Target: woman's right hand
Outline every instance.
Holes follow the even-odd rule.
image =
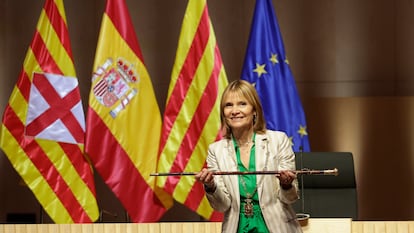
[[[215,186],[214,177],[213,172],[209,171],[207,168],[203,168],[202,170],[195,175],[195,179],[200,182],[204,184],[206,188],[211,189],[213,189]]]

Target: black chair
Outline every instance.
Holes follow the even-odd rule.
[[[303,169],[320,170],[325,170],[337,168],[339,172],[337,176],[327,175],[299,175],[298,179],[301,198],[292,206],[297,213],[309,213],[311,218],[351,218],[354,220],[358,220],[358,212],[357,193],[354,169],[354,163],[352,153],[346,152],[296,152],[296,166],[297,170]]]

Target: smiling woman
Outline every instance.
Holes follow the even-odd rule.
[[[248,102],[246,98],[235,93],[230,93],[224,97],[223,101],[225,106],[223,112],[226,120],[226,124],[228,124],[230,128],[232,128],[234,134],[237,134],[236,130],[242,132],[246,129],[253,128],[254,123],[254,119],[256,116],[256,111],[254,110],[252,105]],[[249,143],[251,138],[251,134],[245,139],[240,138],[236,140],[239,143]]]
[[[225,134],[223,139],[213,143],[209,146],[207,158],[207,168],[202,169],[195,177],[199,182],[203,183],[206,191],[207,198],[214,209],[224,213],[224,219],[222,227],[222,232],[284,232],[297,233],[302,232],[291,205],[299,198],[296,176],[294,172],[295,168],[294,155],[291,144],[286,134],[280,131],[266,130],[261,104],[255,88],[248,82],[243,80],[235,80],[228,85],[222,94],[221,103],[221,119]],[[279,174],[266,176],[260,175],[216,176],[215,172],[236,170],[241,172],[278,170]]]

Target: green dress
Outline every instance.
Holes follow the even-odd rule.
[[[239,219],[238,232],[243,233],[269,233],[260,208],[256,185],[256,175],[239,175],[240,205],[240,210]],[[238,166],[239,171],[253,171],[256,169],[255,162],[255,143],[252,147],[250,152],[249,169],[245,168],[245,167],[241,161],[240,155],[240,151],[234,139],[233,140],[235,148]],[[253,213],[250,217],[245,215],[245,211],[246,199],[254,192],[253,196],[251,197],[253,205]],[[254,143],[255,133],[253,137],[253,141]]]

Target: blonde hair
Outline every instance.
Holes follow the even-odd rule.
[[[247,99],[248,103],[252,105],[253,109],[256,113],[255,117],[253,121],[253,131],[257,133],[261,134],[265,133],[266,129],[266,125],[263,112],[262,106],[258,95],[253,85],[246,81],[242,80],[235,80],[230,83],[225,89],[223,93],[221,98],[220,109],[220,116],[221,122],[224,132],[224,137],[230,139],[232,134],[230,126],[227,123],[224,114],[224,109],[225,105],[224,100],[229,94],[234,94],[238,95]]]

